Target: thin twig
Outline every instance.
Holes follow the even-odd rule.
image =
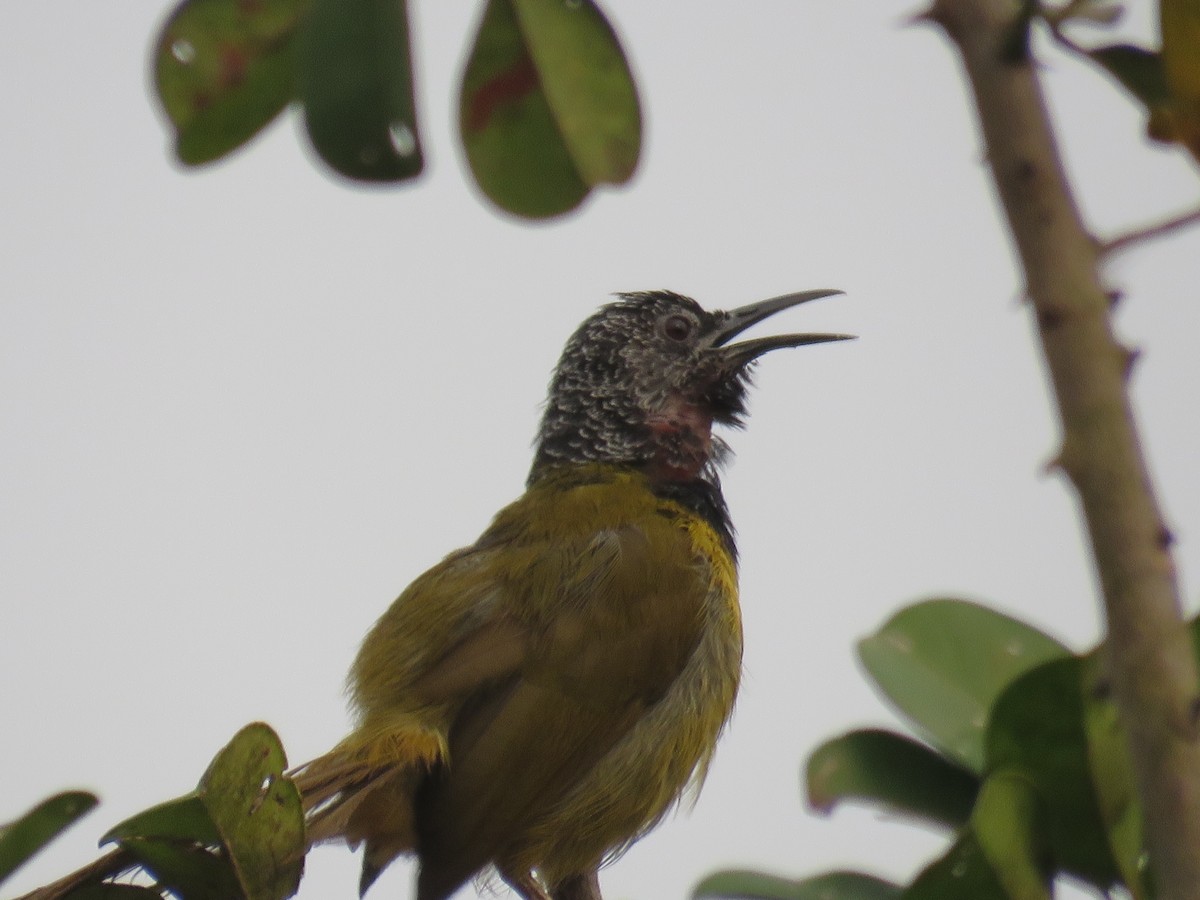
[[[1119,235],[1100,244],[1100,252],[1104,255],[1108,256],[1124,250],[1135,244],[1167,235],[1175,231],[1200,222],[1200,207],[1150,225],[1141,227]]]
[[[87,865],[52,883],[37,889],[15,900],[56,900],[67,897],[72,892],[86,885],[94,884],[119,875],[136,867],[139,863],[129,852],[122,848],[118,848],[100,857]]]

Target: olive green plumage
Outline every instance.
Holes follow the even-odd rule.
[[[722,445],[710,434],[713,422],[736,422],[743,412],[746,366],[767,349],[839,338],[833,335],[791,335],[729,345],[727,340],[766,315],[827,292],[796,295],[726,313],[707,313],[687,297],[659,292],[625,296],[588,320],[570,341],[554,376],[527,492],[501,512],[475,544],[452,554],[414,581],[368,633],[350,676],[357,728],[331,752],[302,768],[297,777],[309,812],[309,842],[338,839],[365,844],[362,890],[397,856],[411,851],[419,857],[418,900],[442,900],[490,865],[526,900],[598,900],[597,868],[656,824],[689,784],[701,781],[738,690],[742,642],[732,535],[715,471]]]

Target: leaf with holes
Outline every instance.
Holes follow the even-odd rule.
[[[269,900],[291,896],[297,888],[302,871],[304,851],[304,824],[299,793],[292,781],[284,776],[286,761],[282,745],[272,729],[262,723],[254,723],[242,729],[216,757],[201,780],[198,792],[223,841],[248,900]]]

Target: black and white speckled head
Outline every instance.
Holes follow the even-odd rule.
[[[687,481],[712,473],[725,453],[725,443],[711,434],[713,423],[739,425],[745,411],[749,364],[771,349],[844,339],[845,335],[791,334],[729,343],[738,333],[776,312],[838,291],[821,290],[789,295],[729,311],[706,311],[690,298],[666,291],[623,294],[588,318],[568,341],[552,379],[536,447],[531,483],[548,467],[562,464],[597,462],[635,467],[665,481]]]

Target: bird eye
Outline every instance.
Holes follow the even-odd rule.
[[[681,315],[671,315],[662,322],[662,329],[665,336],[674,341],[681,342],[688,340],[692,335],[696,324],[688,317]]]

